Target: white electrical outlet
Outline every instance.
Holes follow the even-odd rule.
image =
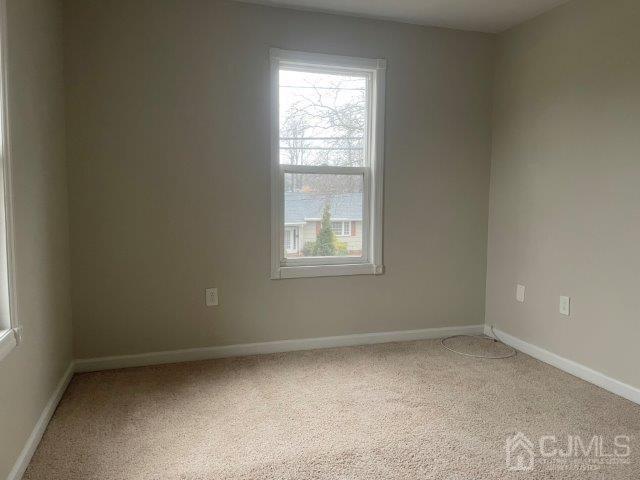
[[[218,292],[217,288],[207,288],[205,294],[205,298],[206,306],[218,306],[219,304]]]
[[[570,297],[564,296],[560,296],[559,307],[559,312],[564,315],[569,316],[570,314]]]
[[[516,289],[516,300],[522,304],[525,300],[525,286],[523,285],[517,284]]]

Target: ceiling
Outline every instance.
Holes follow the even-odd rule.
[[[399,21],[414,24],[437,26],[476,31],[498,33],[525,21],[568,1],[566,0],[243,0],[249,2],[309,10]]]

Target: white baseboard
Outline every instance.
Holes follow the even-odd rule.
[[[574,361],[567,359],[535,345],[534,345],[494,328],[495,334],[502,342],[535,358],[577,377],[627,399],[635,403],[640,404],[640,389],[624,383]],[[492,336],[490,325],[485,325],[484,332],[487,336]]]
[[[472,325],[470,326],[449,327],[361,334],[289,340],[211,347],[145,353],[143,354],[115,356],[76,360],[75,372],[85,372],[132,367],[210,359],[303,350],[405,341],[440,338],[452,335],[467,334],[481,334],[483,330],[483,325]]]
[[[25,445],[6,480],[20,480],[29,464],[52,416],[74,373],[74,363],[71,362],[56,387],[44,408],[30,435],[27,440]]]

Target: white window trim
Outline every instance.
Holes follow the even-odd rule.
[[[384,273],[382,247],[384,144],[385,91],[386,60],[339,56],[275,49],[270,49],[271,109],[271,279],[327,276],[354,275],[370,274],[376,275]],[[358,71],[369,75],[370,86],[368,103],[370,126],[368,130],[370,167],[312,167],[287,165],[281,167],[279,155],[279,67],[284,64],[290,67],[316,67],[338,71],[343,69],[349,72]],[[293,259],[283,259],[284,246],[283,229],[284,202],[283,167],[289,173],[305,173],[309,171],[326,173],[364,175],[362,237],[369,240],[362,245],[363,257],[341,257]]]
[[[4,200],[0,202],[0,215],[0,361],[21,341],[21,327],[18,321],[15,283],[14,236],[13,237],[14,227],[12,192],[11,157],[8,105],[7,44],[6,0],[0,0],[0,129],[2,133],[0,140],[0,199]]]

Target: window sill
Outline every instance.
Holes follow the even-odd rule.
[[[12,349],[17,345],[15,333],[13,329],[6,330],[0,330],[0,361],[11,352]]]
[[[356,275],[379,275],[385,272],[383,265],[376,265],[369,263],[365,264],[351,264],[329,265],[297,266],[281,267],[272,273],[272,279],[283,279],[296,278],[337,276]]]

